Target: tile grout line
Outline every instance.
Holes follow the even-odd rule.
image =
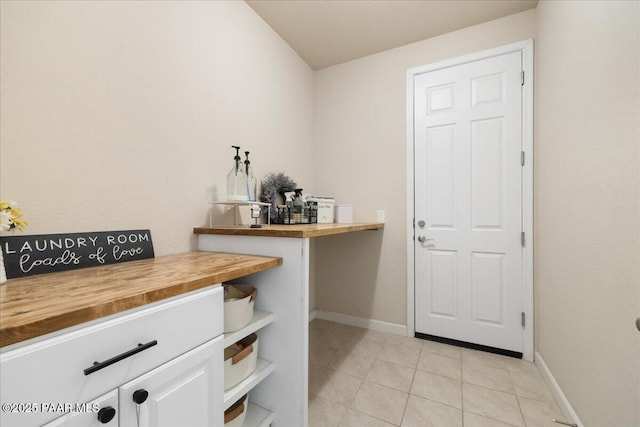
[[[508,371],[510,380],[511,380],[512,385],[514,393],[515,397],[516,395],[516,400],[518,404],[518,407],[520,411],[522,417],[524,422],[524,415],[522,411],[522,410],[516,389],[515,388],[515,384],[511,371]]]
[[[416,367],[413,371],[413,374],[410,386],[409,385],[409,390],[407,394],[407,399],[406,399],[400,424],[401,426],[406,414],[406,412],[408,406],[408,402],[412,394],[411,393],[412,388],[413,390],[413,385],[415,381],[415,377],[418,369],[417,367],[419,364],[420,359],[422,354],[422,351],[424,351],[424,345],[422,345],[421,348],[420,352],[418,356],[418,363],[417,361]]]
[[[527,422],[525,416],[520,400],[520,397],[515,389],[515,383],[513,379],[512,373],[513,372],[509,371],[509,376],[512,382],[512,384],[514,388],[514,394],[516,397],[516,403],[517,401],[519,411],[522,418],[523,423],[525,427],[527,426]],[[537,399],[530,399],[533,400],[537,401]]]
[[[363,378],[357,378],[361,380],[361,381],[359,386],[353,397],[347,406],[347,409],[339,421],[338,426],[340,425],[346,416],[350,409],[351,410],[368,416],[372,415],[365,414],[352,407],[353,404],[364,383],[376,360],[378,360],[378,355],[381,350],[378,350],[375,355],[374,361],[371,365],[366,371],[363,376]],[[379,418],[373,417],[377,419]],[[384,348],[384,343],[383,346]],[[347,375],[349,374],[344,374]],[[380,420],[383,421],[385,420]]]
[[[461,410],[462,426],[464,427],[465,423],[464,421],[465,419],[465,415],[464,394],[464,378],[463,359],[463,355],[461,350],[460,368],[461,376],[461,384],[460,382],[461,390]]]
[[[416,364],[413,368],[413,373],[400,421],[402,423],[407,415],[408,401],[412,395],[422,397],[418,395],[412,394],[421,358],[424,354],[432,354],[451,359],[459,360],[460,366],[461,407],[460,408],[462,424],[464,426],[465,419],[464,388],[465,381],[464,368],[464,361],[463,351],[461,351],[460,360],[447,354],[442,354],[435,352],[429,351],[423,343],[418,354],[418,360]],[[503,366],[497,367],[493,361],[486,362],[485,360],[470,360],[469,363],[486,367],[506,370],[510,383],[510,393],[500,389],[496,389],[479,384],[467,383],[477,387],[513,395],[516,399],[517,406],[524,426],[528,425],[525,419],[520,399],[526,399],[544,404],[550,404],[546,400],[536,397],[531,397],[521,396],[517,393],[514,380],[514,376],[519,373]],[[344,421],[347,411],[352,410],[359,414],[383,421],[388,423],[388,421],[352,408],[356,396],[362,390],[364,383],[367,379],[376,361],[380,361],[405,367],[405,365],[386,360],[379,358],[388,342],[385,338],[381,348],[372,353],[374,362],[367,368],[362,378],[336,370],[332,365],[324,367],[326,370],[356,378],[360,381],[357,391],[346,407],[346,411],[341,417],[338,425]],[[402,392],[402,390],[372,381],[368,382],[377,385]],[[449,379],[450,377],[432,372],[424,371],[426,373]],[[479,414],[473,413],[474,415],[503,422],[492,417],[488,417]],[[427,400],[456,409],[455,407],[425,398]]]
[[[407,404],[410,393],[411,387],[410,387],[408,392],[407,393],[407,398],[405,402],[401,418],[400,419],[400,424],[396,425],[397,424],[392,424],[399,427],[402,423],[406,409]],[[385,339],[385,344],[384,344],[382,349],[378,351],[378,353],[374,362],[367,373],[367,377],[370,371],[373,367],[376,361],[380,360],[382,362],[392,363],[394,362],[389,362],[382,359],[378,359],[379,353],[383,350],[387,343]],[[415,371],[414,369],[414,374],[412,378],[412,384],[413,382],[413,377],[415,377]],[[400,366],[404,366],[402,365],[396,364],[396,365]],[[393,387],[389,387],[389,388],[394,389]],[[387,422],[386,420],[382,420],[382,421]],[[372,417],[378,419],[380,418],[374,417]],[[381,384],[380,384],[378,385],[385,386]],[[393,423],[388,423],[391,424]]]

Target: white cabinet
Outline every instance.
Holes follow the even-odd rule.
[[[222,389],[220,374],[223,370],[222,337],[218,337],[127,383],[119,387],[120,426],[154,427],[187,426],[219,426],[223,424]]]
[[[223,426],[224,412],[234,397],[248,392],[260,396],[258,389],[276,368],[270,361],[275,359],[268,349],[280,343],[267,344],[266,350],[260,347],[259,352],[266,359],[258,361],[258,369],[248,378],[224,393],[224,347],[262,328],[261,337],[269,343],[273,328],[263,328],[275,320],[274,314],[257,311],[251,323],[240,331],[223,335],[223,290],[221,285],[213,285],[87,322],[60,330],[48,324],[46,331],[54,331],[46,335],[26,334],[26,340],[0,348],[0,400],[3,405],[0,420],[1,427],[26,426],[67,427],[104,425],[125,427],[154,426]],[[120,303],[129,308],[132,299],[141,304],[150,294],[153,302],[159,295],[174,295],[177,291],[233,279],[280,265],[279,259],[225,254],[204,254],[196,253],[177,256],[156,262],[115,266],[102,270],[85,269],[85,274],[72,277],[68,286],[73,288],[91,283],[95,271],[99,271],[100,283],[111,283],[111,279],[123,286],[115,286],[112,294],[102,295],[100,304],[71,301],[62,314],[76,321],[77,310],[95,310],[95,314],[116,312]],[[265,427],[274,421],[274,408],[251,397],[243,427]],[[37,318],[19,325],[24,329],[39,325]],[[132,292],[121,291],[128,286],[135,288]],[[30,305],[24,303],[25,313]],[[178,265],[172,268],[174,258]]]
[[[147,407],[153,407],[153,418],[150,425],[169,425],[163,421],[194,415],[205,420],[222,419],[223,359],[222,333],[223,327],[222,306],[222,286],[216,285],[119,314],[83,327],[10,350],[0,354],[0,393],[3,403],[34,403],[34,410],[28,413],[20,410],[0,413],[0,424],[4,427],[41,425],[54,420],[62,424],[76,422],[78,416],[93,422],[97,414],[85,405],[77,416],[68,413],[68,418],[61,418],[67,410],[63,406],[47,411],[42,405],[57,404],[80,405],[138,381],[144,387],[154,391]],[[114,403],[121,426],[136,426],[136,417],[131,418],[131,401],[119,396],[120,404]],[[202,409],[197,411],[193,404],[186,405],[192,396]],[[217,425],[206,421],[200,425]]]
[[[223,338],[218,337],[176,358],[85,405],[81,405],[82,412],[74,412],[64,415],[43,427],[96,427],[104,425],[114,427],[118,426],[155,427],[196,426],[221,426],[223,422],[223,392],[220,382],[220,373],[222,369],[221,353]]]

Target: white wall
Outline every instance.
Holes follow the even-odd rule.
[[[151,228],[157,254],[185,252],[193,248],[192,226],[206,224],[209,200],[223,194],[233,143],[251,150],[258,175],[282,169],[309,191],[337,196],[338,202],[354,203],[355,221],[374,221],[377,208],[386,210],[386,230],[318,239],[315,246],[316,305],[318,309],[404,325],[406,321],[405,83],[406,69],[536,36],[535,227],[536,346],[586,426],[640,426],[640,342],[632,321],[640,314],[640,183],[639,2],[540,2],[537,11],[525,12],[325,69],[315,73],[243,2],[2,2],[0,8],[0,198],[18,200],[29,222],[28,234],[136,228]]]
[[[381,208],[387,213],[384,232],[359,233],[345,237],[319,239],[316,246],[316,309],[398,324],[406,326],[406,70],[410,68],[514,42],[533,38],[535,34],[535,10],[531,10],[321,70],[316,72],[315,133],[316,137],[314,154],[318,167],[317,183],[324,193],[335,196],[338,203],[354,203],[354,221],[376,221],[376,211]]]
[[[1,6],[0,63],[0,198],[17,200],[28,222],[27,234],[150,228],[157,255],[189,251],[195,247],[191,228],[208,223],[208,201],[225,194],[226,175],[232,164],[232,144],[250,150],[258,178],[268,172],[283,170],[305,188],[313,189],[313,163],[309,161],[312,144],[313,74],[309,66],[251,9],[242,1],[188,2],[2,2]]]
[[[635,329],[634,320],[640,313],[640,3],[636,1],[621,2],[605,1],[541,1],[537,6],[535,157],[535,229],[536,347],[585,426],[611,426],[628,427],[640,425],[640,333]]]

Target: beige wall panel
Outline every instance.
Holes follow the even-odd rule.
[[[355,222],[375,221],[378,208],[386,211],[386,221],[384,232],[361,233],[341,239],[319,239],[316,248],[316,309],[405,325],[406,320],[406,69],[531,38],[535,35],[535,11],[531,10],[373,55],[318,71],[316,77],[315,128],[316,142],[313,156],[317,164],[317,188],[324,194],[335,196],[337,203],[353,203]]]
[[[585,426],[640,426],[640,333],[635,329],[634,321],[640,314],[640,68],[640,2],[541,1],[537,7],[538,37],[536,48],[535,198],[535,226],[536,347]]]
[[[226,194],[226,175],[232,164],[232,144],[250,150],[258,179],[268,172],[283,170],[306,189],[313,190],[313,164],[310,160],[312,144],[313,72],[289,46],[244,2],[1,2],[0,148],[1,152],[0,189],[2,199],[16,199],[29,223],[28,234],[150,228],[157,255],[184,252],[195,248],[192,227],[208,224],[208,201]]]

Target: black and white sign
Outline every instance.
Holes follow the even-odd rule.
[[[7,278],[13,278],[104,265],[150,258],[154,258],[154,253],[150,230],[128,230],[124,231],[94,232],[63,234],[37,235],[16,235],[0,237],[0,247],[2,251]]]

